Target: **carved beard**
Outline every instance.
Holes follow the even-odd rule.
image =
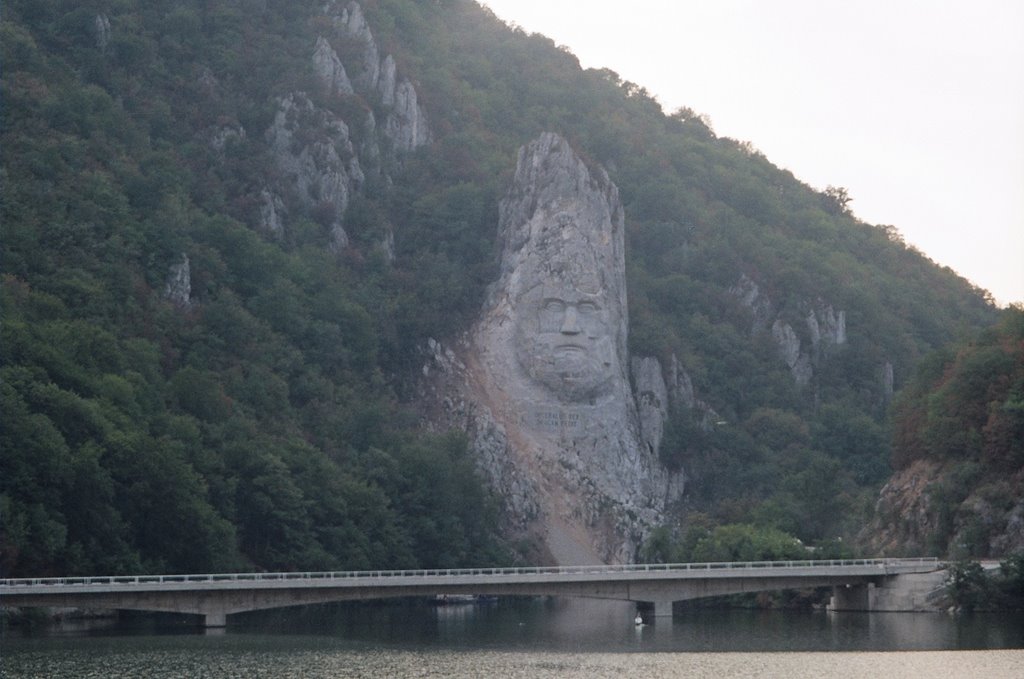
[[[517,345],[517,355],[519,362],[533,380],[543,385],[564,401],[577,402],[595,398],[608,392],[612,384],[615,362],[613,342],[608,336],[589,341],[589,347],[574,346],[561,335],[545,334],[531,337],[520,336]]]

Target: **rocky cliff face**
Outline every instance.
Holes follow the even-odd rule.
[[[93,24],[93,28],[95,39],[95,44],[100,51],[105,51],[109,43],[111,36],[111,24],[109,18],[104,14],[98,14],[94,16]]]
[[[317,209],[327,212],[333,247],[338,251],[347,245],[348,239],[342,225],[352,194],[360,188],[365,178],[350,138],[348,126],[341,119],[325,109],[316,107],[304,94],[296,93],[280,100],[274,122],[266,134],[266,139],[271,148],[282,176],[281,182],[292,202],[308,212]]]
[[[395,153],[406,153],[430,142],[431,135],[425,111],[419,104],[417,93],[411,81],[398,76],[396,62],[390,54],[382,56],[360,5],[355,2],[341,3],[336,0],[325,5],[323,12],[329,18],[341,37],[354,44],[360,57],[353,66],[354,78],[357,89],[370,102],[378,102],[387,112],[381,132]]]
[[[812,303],[802,303],[803,328],[799,329],[779,316],[769,297],[754,280],[744,274],[731,289],[732,294],[738,298],[741,304],[749,309],[752,315],[752,331],[758,333],[768,329],[778,348],[779,355],[789,368],[795,382],[802,387],[808,385],[813,378],[816,366],[836,348],[846,344],[847,340],[845,311],[836,310],[829,304],[819,299]]]
[[[658,463],[656,446],[660,438],[660,410],[667,397],[659,366],[639,361],[646,426],[642,429],[628,374],[627,336],[628,320],[624,268],[623,213],[617,190],[602,170],[590,170],[560,136],[546,133],[520,151],[512,186],[500,206],[499,231],[503,247],[499,279],[492,285],[480,319],[445,367],[435,354],[433,365],[447,376],[462,373],[446,410],[458,413],[473,437],[482,465],[502,495],[508,498],[515,525],[540,536],[551,560],[558,563],[623,562],[632,560],[646,530],[661,520],[666,506],[682,491],[682,478],[668,474]]]
[[[321,35],[317,40],[313,58],[313,64],[315,72],[326,90],[333,94],[353,94],[354,90],[342,62],[328,41]]]
[[[193,303],[191,297],[191,275],[190,260],[187,254],[183,253],[180,260],[169,268],[164,291],[164,297],[180,308],[185,309],[191,308]]]
[[[271,126],[264,134],[277,172],[259,190],[253,201],[258,207],[255,215],[261,230],[275,237],[283,237],[291,217],[314,214],[330,231],[332,249],[337,252],[347,247],[348,237],[344,228],[344,216],[353,195],[361,191],[367,177],[379,177],[383,166],[430,142],[431,136],[426,114],[411,80],[400,76],[392,55],[382,56],[359,3],[334,0],[321,7],[321,26],[328,26],[327,34],[317,36],[309,64],[324,93],[334,97],[353,98],[361,104],[363,120],[345,120],[329,107],[316,104],[307,92],[292,92],[278,98],[278,110]],[[211,143],[220,151],[227,141],[219,130]],[[246,131],[239,126],[228,132],[242,139]],[[384,124],[377,124],[374,109],[385,114]],[[339,56],[339,49],[346,57],[348,64]],[[394,236],[385,234],[386,244]]]
[[[639,419],[641,438],[649,453],[656,455],[659,450],[664,430],[664,425],[669,413],[669,400],[668,391],[659,361],[652,357],[633,357],[631,361],[631,371],[635,388],[636,402]]]
[[[925,460],[917,460],[905,469],[897,471],[881,490],[872,521],[862,534],[861,539],[870,549],[880,554],[893,555],[932,553],[955,556],[969,551],[981,556],[1002,557],[1024,549],[1024,472],[981,480],[964,477],[972,472],[962,465]]]

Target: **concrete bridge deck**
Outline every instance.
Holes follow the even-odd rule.
[[[918,558],[664,564],[597,565],[593,566],[263,573],[152,575],[0,579],[0,605],[21,607],[40,606],[148,610],[200,614],[208,626],[224,625],[227,615],[238,612],[337,601],[397,597],[469,594],[484,595],[547,595],[619,599],[653,604],[656,616],[671,615],[672,601],[739,593],[827,586],[853,588],[890,585],[903,575],[939,572],[943,567],[935,558]],[[860,597],[844,599],[861,605]]]

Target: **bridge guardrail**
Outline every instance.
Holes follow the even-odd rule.
[[[541,574],[566,575],[706,571],[724,569],[734,570],[856,566],[940,566],[936,557],[888,559],[800,560],[744,562],[723,562],[656,564],[592,565],[586,566],[439,569],[401,570],[328,571],[261,573],[181,574],[93,576],[0,579],[0,587],[9,587],[51,585],[91,585],[225,582],[244,581],[319,580],[408,577],[483,576],[516,576]]]

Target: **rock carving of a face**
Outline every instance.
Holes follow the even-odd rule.
[[[514,298],[514,313],[516,325],[515,346],[518,361],[528,375],[565,401],[584,401],[601,395],[609,389],[615,372],[615,348],[609,302],[595,271],[596,259],[585,242],[572,238],[573,229],[567,239],[550,239],[538,244],[539,257],[534,263],[534,275],[527,277],[535,284]]]

